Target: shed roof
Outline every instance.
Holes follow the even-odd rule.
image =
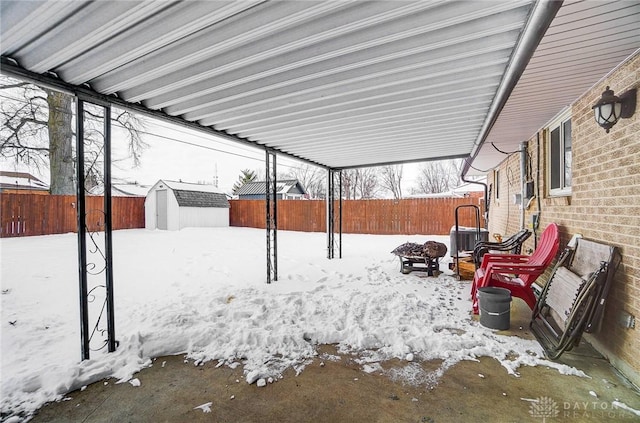
[[[490,144],[511,152],[562,108],[568,105],[640,46],[640,2],[498,0],[494,1],[190,1],[186,2],[132,1],[1,1],[0,20],[2,72],[132,109],[213,134],[275,151],[334,169],[390,163],[471,156],[477,169],[496,165],[505,157]]]
[[[173,190],[179,206],[184,207],[202,207],[225,208],[229,208],[230,206],[229,202],[225,194],[210,192],[204,192],[181,190]]]
[[[236,195],[266,195],[266,181],[255,181],[246,183],[237,190]],[[296,179],[290,180],[278,180],[276,183],[276,194],[289,194],[292,189],[297,187],[298,191],[303,194],[307,193],[303,185]]]

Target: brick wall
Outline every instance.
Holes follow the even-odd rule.
[[[520,192],[521,181],[519,156],[516,154],[512,154],[505,159],[500,168],[499,175],[498,187],[496,187],[496,172],[488,175],[487,182],[492,185],[491,194],[490,213],[490,223],[489,227],[490,239],[492,242],[495,234],[501,235],[505,238],[519,231],[520,214],[521,212],[518,205],[514,204],[513,195]],[[499,192],[499,198],[495,195]]]
[[[574,233],[580,233],[585,237],[619,247],[624,259],[616,275],[610,294],[601,332],[586,338],[636,385],[640,387],[640,320],[635,330],[624,328],[617,323],[622,309],[640,319],[640,104],[631,119],[621,119],[608,134],[595,123],[591,107],[598,99],[608,84],[618,95],[632,88],[640,88],[640,53],[635,55],[620,66],[571,105],[572,133],[572,191],[569,197],[550,197],[547,193],[545,172],[546,166],[546,133],[543,129],[529,141],[528,150],[531,163],[531,178],[537,182],[540,195],[540,205],[535,199],[525,213],[527,225],[531,222],[531,214],[540,211],[540,225],[538,234],[551,222],[556,222],[561,228],[561,249]],[[513,202],[507,219],[506,205],[500,198],[499,205],[494,199],[490,212],[489,233],[499,232],[511,234],[519,228],[519,212]],[[519,184],[519,155],[513,154],[499,166],[501,177],[501,197],[508,182],[503,176],[510,172],[516,175]],[[525,250],[534,247],[531,238],[525,245]],[[514,192],[520,191],[518,185]]]

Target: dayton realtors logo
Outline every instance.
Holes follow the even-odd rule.
[[[560,412],[558,405],[554,400],[548,397],[540,397],[536,399],[531,401],[529,412],[532,416],[538,418],[542,418],[542,422],[545,423],[547,418],[553,418],[558,416]]]
[[[550,397],[540,397],[535,399],[522,399],[530,402],[529,413],[534,418],[542,419],[543,423],[547,422],[547,419],[553,419],[557,418],[562,420],[573,419],[580,419],[591,418],[597,421],[603,421],[614,418],[621,419],[635,419],[639,414],[634,410],[616,401],[612,403],[601,401],[569,402],[565,401],[560,404]]]

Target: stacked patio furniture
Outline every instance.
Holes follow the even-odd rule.
[[[484,254],[481,265],[475,272],[471,290],[473,309],[474,314],[478,314],[479,308],[477,293],[479,288],[486,287],[496,287],[508,289],[513,296],[523,299],[533,311],[536,304],[536,298],[532,286],[535,281],[553,261],[559,248],[559,232],[557,224],[551,222],[542,233],[537,247],[532,255],[506,254],[496,254],[488,253]]]
[[[549,359],[557,359],[560,355],[578,345],[583,332],[592,333],[598,331],[602,320],[607,295],[615,272],[621,261],[621,254],[616,247],[581,238],[577,238],[574,249],[571,244],[564,251],[554,269],[551,277],[545,286],[533,311],[530,327]]]
[[[531,232],[527,229],[523,229],[501,242],[496,242],[484,241],[478,242],[475,246],[472,254],[473,260],[477,269],[480,265],[484,254],[491,252],[509,252],[512,254],[521,254],[522,244],[531,236]]]

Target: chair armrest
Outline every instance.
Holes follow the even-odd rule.
[[[499,243],[497,242],[481,241],[475,244],[474,250],[482,248],[496,249],[503,248],[510,249],[517,245],[523,243],[517,239],[510,239]]]
[[[503,259],[512,260],[520,260],[524,259],[527,260],[531,257],[529,255],[515,254],[498,254],[488,253],[483,257],[486,257],[491,260],[497,259],[499,260]]]
[[[518,243],[515,243],[511,245],[504,244],[486,245],[478,245],[474,248],[473,253],[474,261],[479,262],[481,261],[482,257],[491,251],[511,251],[518,247]]]
[[[490,263],[494,262],[501,263],[526,264],[529,260],[530,256],[525,255],[507,254],[500,254],[486,253],[482,259],[481,267],[484,268]]]
[[[488,264],[487,268],[485,270],[485,274],[489,275],[493,273],[524,274],[540,274],[545,271],[546,266],[540,265],[519,264],[497,263],[493,262]]]
[[[503,245],[507,243],[508,242],[500,242],[480,241],[475,244],[474,249],[489,247],[493,248],[494,247],[498,247]]]
[[[527,230],[521,230],[521,231],[513,235],[507,239],[501,242],[481,241],[476,244],[473,251],[474,262],[477,264],[481,263],[482,256],[492,250],[495,251],[510,251],[514,254],[520,254],[520,250],[524,241],[530,237],[531,232]]]

